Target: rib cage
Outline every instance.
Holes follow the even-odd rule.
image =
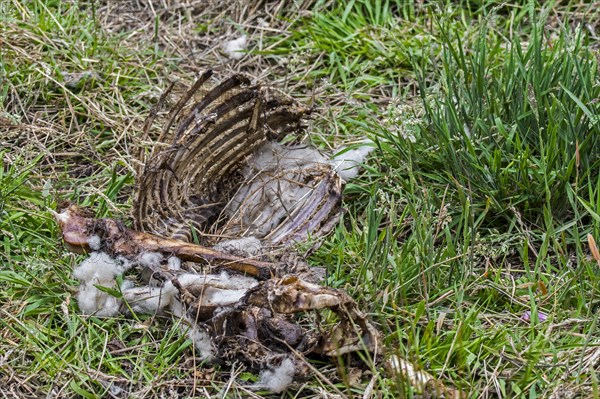
[[[235,75],[212,88],[208,88],[212,71],[203,74],[175,105],[168,116],[157,143],[152,150],[139,179],[133,208],[136,229],[168,237],[191,241],[192,228],[199,232],[205,232],[243,181],[239,171],[244,160],[269,140],[276,139],[298,129],[302,118],[309,110],[280,95],[274,95],[268,88],[250,83],[249,79],[241,75]],[[341,180],[328,166],[320,165],[305,176],[301,174],[297,184],[310,184],[313,189],[306,201],[307,205],[294,210],[266,238],[273,243],[284,243],[301,240],[311,233],[325,232],[333,226],[341,194]],[[232,230],[233,221],[225,222],[225,228],[215,233],[243,236],[252,232],[239,225]],[[155,117],[171,88],[168,89],[145,123],[144,132],[147,137]]]

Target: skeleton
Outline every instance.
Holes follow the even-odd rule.
[[[212,73],[206,72],[182,97],[168,114],[162,130],[150,152],[140,155],[145,166],[140,170],[133,207],[134,229],[112,219],[95,219],[86,211],[74,205],[66,206],[55,216],[61,228],[64,243],[77,253],[93,253],[100,263],[87,262],[77,268],[74,275],[82,281],[80,300],[84,312],[106,316],[117,313],[170,313],[182,320],[202,359],[209,361],[241,360],[256,371],[278,364],[286,380],[309,374],[304,355],[336,356],[360,350],[377,353],[380,335],[347,293],[305,280],[309,270],[304,262],[290,262],[272,252],[275,247],[285,248],[310,236],[323,236],[337,223],[343,182],[325,156],[307,147],[282,145],[276,141],[296,130],[309,111],[281,94],[251,83],[239,74],[210,89],[206,87]],[[214,237],[257,240],[263,250],[252,256],[231,253],[208,247],[218,241]],[[303,325],[302,319],[329,308],[328,328]],[[152,126],[172,87],[161,98],[145,124],[143,141],[150,140]],[[136,270],[137,285],[130,281],[116,288],[116,274]],[[115,299],[103,290],[97,288],[97,284],[121,290],[122,299]],[[171,268],[165,260],[170,257],[187,262],[183,268]],[[101,272],[94,270],[95,265],[108,265],[108,270]],[[202,264],[205,270],[199,273],[192,264]],[[215,267],[227,273],[214,273]],[[195,236],[202,244],[192,243]]]
[[[140,170],[133,208],[134,229],[112,219],[96,219],[88,212],[74,205],[66,206],[55,216],[61,228],[63,240],[69,249],[78,253],[92,252],[101,262],[85,261],[73,274],[82,281],[80,296],[91,295],[79,308],[86,313],[108,316],[118,313],[169,313],[182,321],[202,360],[216,362],[240,360],[254,370],[262,370],[257,389],[266,388],[274,392],[281,392],[295,379],[305,377],[312,372],[304,357],[313,355],[334,357],[358,351],[370,352],[373,357],[380,355],[380,334],[352,298],[345,292],[320,285],[304,262],[291,262],[282,253],[272,256],[273,248],[284,248],[289,256],[291,244],[328,233],[338,221],[343,180],[336,171],[344,161],[337,158],[331,161],[314,150],[303,147],[286,147],[276,141],[299,128],[302,118],[310,112],[284,96],[257,85],[251,85],[247,78],[237,75],[210,89],[205,88],[212,72],[205,72],[172,108],[155,145],[147,155],[140,155],[145,166]],[[429,397],[461,397],[459,392],[445,386],[425,372],[415,370],[411,364],[392,354],[386,364],[392,375],[398,375]],[[98,283],[115,290],[117,275],[131,269],[137,270],[138,286],[128,280],[119,289],[123,295],[117,299],[97,287]],[[171,85],[145,123],[143,141],[149,140],[152,125],[171,90]],[[259,243],[256,253],[226,251],[242,240]],[[205,265],[206,270],[198,272],[192,267],[179,267],[180,261]],[[94,266],[108,264],[108,270],[96,271]],[[235,240],[218,243],[215,237],[226,237]],[[194,237],[200,238],[201,244],[192,243]],[[219,274],[213,268],[227,271]]]

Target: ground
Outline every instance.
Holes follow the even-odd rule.
[[[344,205],[347,211],[334,231],[308,259],[312,265],[327,267],[327,285],[348,291],[383,333],[386,356],[397,355],[468,397],[547,398],[599,397],[600,341],[600,258],[596,249],[600,238],[600,81],[598,73],[600,16],[597,4],[574,1],[553,2],[439,1],[241,1],[105,1],[0,0],[0,394],[4,397],[262,397],[270,394],[248,389],[258,379],[239,364],[200,366],[186,337],[169,321],[143,317],[107,319],[81,316],[74,298],[79,284],[70,273],[83,257],[69,253],[62,245],[51,212],[64,199],[92,208],[98,216],[129,220],[139,151],[147,148],[140,135],[145,117],[171,81],[189,84],[199,72],[212,68],[219,79],[239,71],[288,93],[315,111],[301,139],[329,152],[368,138],[378,144],[358,178],[345,186]],[[362,361],[343,357],[330,362],[314,361],[314,379],[295,384],[280,397],[426,397],[430,394],[385,368],[385,356]],[[225,44],[246,35],[247,46],[242,56],[227,53]]]

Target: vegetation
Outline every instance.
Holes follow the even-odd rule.
[[[386,352],[400,355],[471,398],[520,398],[599,397],[600,337],[600,259],[593,258],[594,239],[600,241],[600,84],[598,69],[600,14],[591,2],[512,2],[451,0],[425,4],[405,0],[306,1],[196,8],[175,4],[167,11],[156,1],[152,9],[136,9],[137,2],[0,1],[0,392],[7,397],[52,395],[62,397],[254,396],[246,387],[255,378],[238,365],[196,368],[191,345],[170,321],[145,318],[104,319],[80,316],[73,296],[78,287],[70,271],[82,259],[62,249],[50,211],[64,198],[93,208],[98,215],[127,219],[136,168],[134,153],[141,145],[139,135],[144,118],[170,80],[190,81],[199,69],[242,70],[284,89],[319,111],[308,130],[310,141],[326,149],[371,138],[378,146],[359,177],[344,188],[347,212],[335,231],[308,260],[329,270],[327,284],[347,290],[369,312],[385,334]],[[321,376],[280,396],[423,397],[414,388],[376,363],[356,378],[356,364],[343,357],[336,366],[314,363]],[[218,52],[222,41],[247,33],[254,47],[239,63]]]

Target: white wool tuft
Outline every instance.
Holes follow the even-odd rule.
[[[211,361],[214,356],[211,338],[206,331],[202,331],[194,327],[190,327],[187,332],[187,336],[192,342],[195,350],[198,354],[201,360],[206,361]]]
[[[148,286],[133,288],[122,288],[124,298],[132,311],[138,314],[152,314],[157,313],[163,310],[167,307],[171,305],[177,291],[171,282],[167,282],[163,287],[148,287]]]
[[[248,43],[247,36],[243,35],[243,36],[233,40],[225,42],[223,45],[223,49],[231,59],[240,60],[245,55],[243,52],[246,48]]]
[[[251,236],[238,239],[227,240],[217,243],[213,248],[218,251],[249,256],[253,256],[257,255],[261,252],[262,246],[261,242],[258,238]]]
[[[101,245],[101,240],[99,236],[97,235],[92,235],[88,240],[88,244],[93,251],[97,251],[100,249]]]
[[[117,385],[113,383],[110,383],[109,390],[111,394],[111,396],[116,397],[124,396],[125,392],[125,390]]]
[[[167,259],[168,270],[174,271],[177,271],[181,269],[181,259],[175,256],[172,256]]]
[[[135,265],[128,259],[123,256],[118,256],[116,259],[117,261],[119,274],[125,273],[127,271]]]
[[[118,299],[100,290],[93,283],[81,284],[77,297],[79,308],[84,314],[93,315],[101,317],[111,317],[119,314],[120,302]],[[96,285],[106,286],[106,284],[98,284]]]
[[[164,258],[162,254],[157,252],[144,252],[146,253],[141,253],[138,258],[139,262],[142,266],[151,267],[155,267],[160,266]]]
[[[275,367],[271,370],[264,370],[260,372],[260,380],[255,385],[256,388],[263,389],[267,389],[274,393],[279,393],[285,391],[293,381],[293,379],[295,372],[295,366],[292,360],[287,358],[282,361],[281,365]]]
[[[115,277],[123,273],[128,267],[121,262],[114,259],[104,252],[92,252],[89,257],[73,270],[73,276],[79,280],[81,284],[77,298],[80,309],[85,314],[92,314],[105,317],[110,316],[116,316],[119,312],[120,300],[109,294],[98,289],[96,286],[101,286],[109,288],[114,288],[116,284]]]
[[[360,164],[362,164],[369,153],[376,149],[372,145],[372,141],[365,141],[361,146],[344,152],[335,156],[331,159],[330,163],[334,169],[343,180],[347,182],[352,179],[353,179],[358,175]]]
[[[192,273],[183,273],[179,275],[178,274],[177,278],[180,284],[185,288],[189,287],[196,284],[201,285],[205,284],[207,280],[210,280],[215,275],[204,275]]]
[[[59,213],[57,213],[51,210],[55,218],[58,222],[65,223],[69,220],[70,216],[69,217],[70,214],[68,210],[66,208],[63,212]]]
[[[181,319],[188,319],[186,311],[186,308],[182,302],[176,297],[172,300],[169,311],[174,318]]]
[[[95,280],[99,281],[114,280],[114,277],[119,274],[118,271],[119,265],[117,261],[104,252],[92,252],[88,258],[84,260],[81,264],[74,269],[73,276],[82,282],[86,283]]]

